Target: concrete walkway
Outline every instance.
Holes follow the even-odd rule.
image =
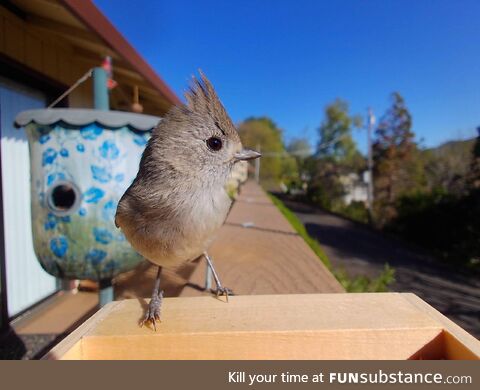
[[[256,183],[249,181],[241,188],[241,193],[235,202],[224,225],[219,231],[209,251],[223,284],[238,295],[263,294],[331,293],[344,292],[343,288],[291,226],[261,188]],[[164,270],[162,274],[162,286],[166,296],[195,296],[209,293],[204,291],[205,275],[205,261],[201,259],[173,270]],[[116,299],[143,297],[150,297],[156,270],[148,264],[144,264],[134,271],[121,275],[116,281]]]
[[[258,294],[284,294],[344,292],[342,287],[284,217],[259,186],[250,180],[241,188],[241,193],[234,204],[224,225],[220,230],[209,252],[212,257],[223,284],[233,290],[235,294],[245,295]],[[205,264],[203,260],[193,273],[186,288],[182,291],[181,296],[189,296],[203,294],[197,287],[204,287]]]

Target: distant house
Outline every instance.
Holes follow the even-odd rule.
[[[353,202],[362,202],[367,203],[368,199],[368,188],[367,179],[367,175],[361,176],[355,173],[351,173],[349,174],[340,176],[340,181],[343,187],[344,191],[343,201],[347,206]]]
[[[105,56],[110,56],[113,61],[113,77],[119,85],[110,94],[110,109],[127,111],[131,110],[133,90],[137,87],[144,113],[160,116],[180,100],[90,0],[5,0],[0,3],[0,120],[1,142],[1,209],[3,216],[0,234],[0,279],[2,319],[1,325],[5,326],[9,319],[56,291],[59,287],[57,281],[41,269],[32,248],[30,209],[29,163],[28,146],[24,132],[13,127],[13,121],[18,112],[28,109],[45,107],[73,84],[92,67],[99,66]],[[92,108],[92,82],[88,81],[82,84],[60,103],[63,107]]]

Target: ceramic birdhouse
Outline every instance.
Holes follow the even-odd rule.
[[[143,258],[131,248],[120,230],[115,227],[114,218],[118,201],[136,175],[140,159],[152,129],[158,124],[160,118],[146,115],[122,112],[81,109],[46,109],[21,112],[16,119],[17,125],[25,128],[29,140],[31,171],[31,207],[33,236],[35,252],[43,268],[49,273],[60,278],[75,279],[110,280],[118,274],[134,268]]]

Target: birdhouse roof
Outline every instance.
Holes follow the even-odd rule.
[[[92,123],[96,123],[104,127],[113,129],[128,126],[137,131],[151,131],[159,122],[161,118],[155,116],[118,111],[105,111],[90,109],[70,109],[41,109],[24,111],[17,115],[15,122],[16,126],[23,127],[31,123],[35,123],[39,125],[51,125],[62,122],[74,126],[83,127]]]

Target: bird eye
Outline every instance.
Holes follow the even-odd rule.
[[[210,137],[206,142],[208,147],[213,151],[219,151],[222,147],[222,141],[220,138],[216,137]]]

